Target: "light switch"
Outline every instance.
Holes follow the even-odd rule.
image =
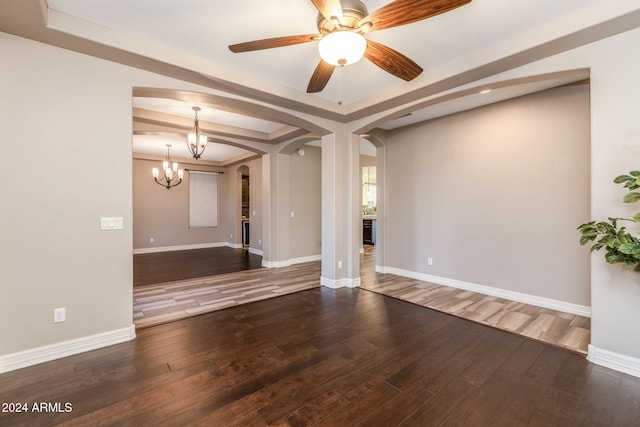
[[[101,217],[101,230],[118,230],[123,229],[123,218],[121,217]]]

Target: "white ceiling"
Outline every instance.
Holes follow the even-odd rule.
[[[257,75],[261,78],[298,91],[305,91],[310,77],[319,60],[316,42],[265,50],[233,54],[227,47],[231,44],[272,37],[316,33],[317,10],[309,0],[217,0],[48,0],[50,8],[123,33],[244,72]],[[432,69],[473,54],[517,35],[546,25],[551,21],[566,18],[595,4],[610,2],[611,0],[473,0],[471,3],[449,12],[422,21],[399,27],[368,33],[367,38],[383,43],[413,59],[427,72]],[[383,71],[364,59],[354,65],[345,67],[342,73],[342,99],[344,103],[350,103],[383,88],[406,85],[403,81]],[[308,97],[321,97],[331,101],[339,100],[339,75],[335,72],[326,89]],[[390,3],[389,0],[365,0],[370,12]]]
[[[283,124],[212,108],[202,107],[198,114],[199,120],[217,123],[223,123],[230,126],[240,127],[261,132],[270,133],[278,130],[282,128]],[[153,111],[159,111],[178,116],[194,119],[195,113],[192,109],[193,105],[185,102],[169,99],[162,98],[134,97],[132,104],[134,108],[140,108]]]
[[[491,94],[478,94],[487,86],[479,83],[474,88],[471,79],[461,85],[430,93],[428,88],[451,77],[486,64],[549,45],[554,41],[577,34],[570,42],[579,47],[583,31],[640,9],[637,0],[476,0],[455,10],[421,21],[399,27],[367,33],[367,38],[384,44],[410,57],[425,70],[412,82],[405,82],[385,72],[365,59],[334,73],[325,90],[316,94],[305,93],[309,79],[319,60],[316,42],[252,52],[232,53],[228,45],[252,40],[291,35],[316,33],[317,10],[309,0],[3,0],[0,4],[0,30],[107,58],[114,53],[98,52],[103,45],[169,66],[191,71],[213,82],[212,93],[222,95],[230,87],[230,93],[276,104],[290,110],[314,114],[333,120],[361,118],[380,111],[396,111],[395,115],[378,123],[379,128],[387,130],[587,78],[589,72],[559,75],[547,78],[508,82],[493,81]],[[134,151],[165,154],[167,145],[184,146],[185,123],[192,121],[194,101],[137,95],[132,102],[134,109],[175,118],[180,124],[174,134],[143,132],[134,136]],[[293,131],[295,124],[271,118],[267,120],[238,111],[231,113],[202,105],[201,119],[211,130],[219,126],[229,129],[245,130],[245,135],[267,135],[265,141],[272,142],[272,136]],[[239,148],[229,147],[225,150],[207,149],[211,160],[223,162],[238,156]],[[364,0],[371,13],[391,0]],[[77,40],[88,40],[97,47],[93,50],[77,46]],[[30,17],[44,11],[40,19]]]
[[[172,157],[178,159],[190,158],[191,154],[188,150],[184,133],[162,134],[155,132],[148,134],[133,134],[133,152],[137,154],[150,155],[166,155],[166,145],[171,145],[170,152]],[[198,113],[199,121],[226,125],[266,133],[274,132],[284,127],[283,124],[203,106],[198,105],[201,109]],[[193,120],[196,116],[191,103],[164,98],[134,97],[131,105],[135,108],[164,113]],[[209,141],[201,159],[223,164],[250,152],[235,146]]]

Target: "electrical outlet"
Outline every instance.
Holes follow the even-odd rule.
[[[342,269],[342,261],[338,261],[338,269]]]
[[[430,266],[433,265],[433,260],[430,256],[427,260],[427,264]]]
[[[54,313],[53,319],[54,323],[57,323],[66,321],[66,308],[62,307],[63,308],[55,308],[53,313]]]
[[[152,236],[149,240],[150,243],[154,243],[154,239]]]

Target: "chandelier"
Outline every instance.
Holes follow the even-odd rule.
[[[182,182],[183,176],[183,170],[179,168],[178,162],[172,162],[170,155],[170,149],[171,145],[167,143],[167,155],[166,160],[163,161],[163,176],[159,179],[160,173],[158,168],[152,168],[152,175],[156,183],[163,186],[168,189],[169,189],[178,185]],[[174,179],[174,175],[177,171],[178,180],[177,183]]]
[[[195,159],[199,159],[204,152],[206,147],[207,141],[207,136],[202,133],[199,126],[198,113],[202,108],[195,106],[191,109],[193,109],[195,113],[194,126],[192,130],[188,133],[187,140],[187,145],[189,150]]]

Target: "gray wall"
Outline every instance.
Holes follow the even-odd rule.
[[[233,176],[235,182],[231,183],[234,190],[228,192],[235,195],[235,200],[229,200],[229,222],[236,225],[229,228],[235,230],[232,241],[236,243],[241,243],[241,196],[242,192],[241,185],[241,177],[242,173],[238,170],[244,166],[248,168],[249,180],[249,202],[250,238],[250,249],[262,251],[262,224],[263,218],[262,195],[262,159],[258,158],[229,168],[229,177]]]
[[[0,50],[4,66],[0,68],[0,124],[6,176],[12,178],[0,181],[3,208],[0,212],[0,322],[3,326],[0,342],[0,356],[128,327],[132,325],[132,247],[131,88],[137,86],[192,90],[210,92],[205,88],[1,33]],[[640,70],[640,56],[633,54],[640,43],[640,30],[632,30],[504,73],[495,79],[588,67],[591,72],[591,214],[595,219],[630,215],[635,207],[620,203],[621,191],[610,181],[617,175],[636,168],[640,154],[640,86],[636,83]],[[640,321],[640,281],[637,273],[605,263],[600,252],[591,257],[592,317],[592,344],[597,348],[640,360],[640,341],[636,339],[636,326]],[[123,216],[125,228],[121,231],[101,232],[99,226],[100,216]],[[67,306],[67,322],[52,324],[52,308]],[[524,277],[534,270],[528,264],[519,277]],[[434,267],[438,267],[442,257],[438,254]],[[262,200],[269,207],[271,200]]]
[[[101,60],[0,33],[0,50],[4,66],[0,67],[0,114],[3,154],[14,161],[5,163],[7,175],[16,179],[2,180],[3,207],[0,211],[0,284],[2,291],[0,302],[0,322],[3,326],[0,342],[0,355],[132,326],[132,218],[131,89],[134,82],[145,81],[151,84],[170,83],[170,80]],[[104,216],[123,216],[124,230],[100,231],[100,218]],[[52,316],[55,307],[67,307],[66,322],[53,325]]]
[[[313,256],[319,256],[321,252],[321,149],[313,146],[304,146],[305,156],[300,156],[296,153],[291,154],[290,165],[290,199],[291,209],[296,215],[290,220],[291,232],[290,254],[292,259]]]
[[[393,132],[389,135],[386,151],[386,213],[388,266],[452,279],[590,306],[589,250],[578,245],[577,225],[589,219],[589,87],[583,85],[555,89],[432,121]],[[433,266],[427,266],[427,257],[433,258]]]
[[[169,190],[156,184],[151,175],[151,168],[159,166],[160,161],[133,159],[133,249],[214,243],[224,243],[229,241],[229,232],[230,228],[229,215],[225,214],[229,204],[235,203],[234,194],[228,191],[229,182],[232,178],[229,173],[220,174],[218,178],[218,227],[212,228],[189,228],[189,173],[185,171],[183,182],[179,185]],[[181,161],[180,168],[192,168],[201,170],[219,171],[223,168],[187,164]],[[152,237],[155,242],[149,242]]]
[[[241,212],[240,208],[241,192],[238,170],[239,166],[225,168],[180,162],[181,168],[192,168],[200,170],[223,171],[219,176],[218,189],[219,226],[214,228],[189,229],[188,224],[188,182],[189,174],[185,172],[185,178],[181,184],[169,190],[156,184],[151,177],[151,168],[158,166],[159,161],[155,161],[133,158],[133,249],[149,249],[159,247],[168,247],[185,245],[241,243]],[[242,164],[249,168],[250,180],[250,248],[258,250],[262,249],[262,186],[261,159],[257,158]],[[152,236],[155,242],[149,241]]]

